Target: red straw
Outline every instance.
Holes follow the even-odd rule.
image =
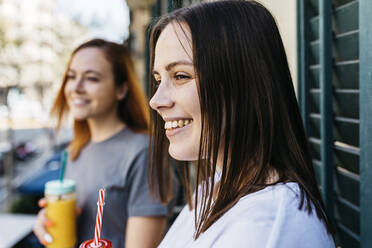
[[[99,196],[97,204],[97,211],[96,222],[94,238],[94,245],[95,247],[99,247],[100,245],[100,237],[102,222],[103,209],[104,203],[104,199],[105,191],[103,188],[99,190]]]

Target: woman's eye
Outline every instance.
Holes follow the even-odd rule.
[[[153,86],[156,88],[158,88],[161,82],[161,80],[159,79],[154,79],[153,82]]]
[[[177,74],[174,76],[176,80],[181,80],[190,79],[190,75],[189,77],[188,75],[179,73],[180,74]]]
[[[68,80],[74,79],[76,77],[73,75],[67,75],[66,78]]]
[[[98,82],[99,80],[99,78],[95,77],[87,77],[87,80],[95,82]]]
[[[160,85],[161,81],[161,78],[157,75],[153,75],[153,84],[155,88],[156,86],[156,88]]]

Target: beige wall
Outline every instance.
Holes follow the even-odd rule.
[[[257,0],[269,9],[277,21],[287,55],[288,61],[292,75],[294,83],[295,88],[297,91],[297,49],[296,42],[297,38],[296,13],[296,0]]]
[[[151,20],[151,7],[155,0],[126,0],[127,4],[131,11],[131,21],[129,29],[132,40],[131,49],[132,56],[134,61],[136,70],[139,76],[143,89],[147,88],[146,87],[146,76],[145,59],[147,59],[145,56],[147,27]]]

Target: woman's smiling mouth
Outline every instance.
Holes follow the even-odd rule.
[[[168,138],[177,134],[182,131],[190,125],[193,121],[192,119],[179,119],[181,120],[166,121],[164,127],[166,131],[166,135]]]
[[[71,101],[74,106],[84,106],[88,104],[89,102],[89,100],[78,98],[76,98]]]
[[[188,125],[192,123],[193,120],[191,119],[182,119],[180,120],[166,121],[164,127],[166,130],[170,130],[174,129],[181,128]]]

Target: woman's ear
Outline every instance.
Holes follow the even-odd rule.
[[[128,84],[129,83],[125,82],[123,84],[117,87],[116,92],[116,97],[118,101],[119,101],[125,98],[128,92]]]

